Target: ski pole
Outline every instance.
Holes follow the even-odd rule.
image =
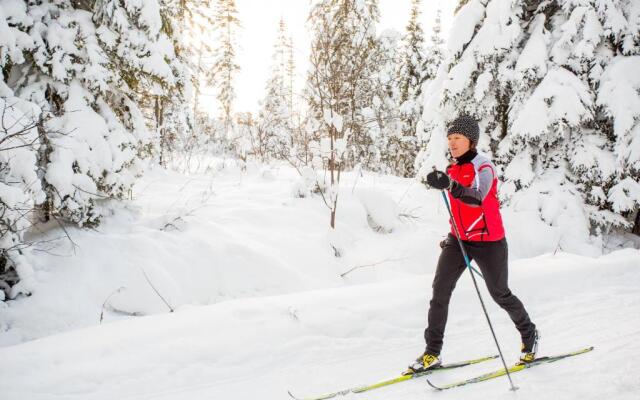
[[[514,384],[511,377],[494,330],[480,292],[465,248],[460,237],[460,234],[456,224],[448,201],[444,190],[440,190],[450,217],[451,222],[462,253],[464,258],[465,263],[469,271],[477,294],[494,340],[511,386],[510,390],[515,391],[518,389]]]

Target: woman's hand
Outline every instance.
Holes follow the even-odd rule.
[[[441,190],[449,189],[451,185],[451,180],[446,173],[438,170],[434,170],[427,175],[426,180],[427,185],[433,188]]]

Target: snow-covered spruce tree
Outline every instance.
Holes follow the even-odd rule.
[[[157,1],[138,2],[134,1],[58,1],[53,2],[7,2],[0,4],[2,39],[2,72],[8,104],[27,104],[42,111],[35,141],[31,143],[36,156],[34,164],[25,156],[20,171],[8,171],[8,176],[18,179],[32,169],[36,169],[44,195],[35,192],[36,183],[28,182],[34,193],[24,190],[29,199],[19,200],[25,204],[34,204],[42,221],[52,217],[83,226],[97,225],[101,215],[97,200],[125,197],[141,169],[140,150],[151,146],[152,138],[148,133],[139,103],[143,89],[170,90],[175,79],[170,63],[174,54]],[[21,238],[11,234],[14,241]]]
[[[287,89],[289,111],[291,109],[289,125],[292,127],[299,123],[300,114],[294,104],[295,89],[294,86],[295,84],[296,68],[294,53],[294,48],[293,39],[290,34],[287,41],[285,54],[286,58],[285,75],[285,86]]]
[[[431,90],[436,90],[439,84],[435,82],[438,72],[443,64],[445,56],[444,42],[441,36],[441,10],[439,9],[436,14],[433,28],[430,39],[430,44],[425,51],[424,70],[424,81],[421,86],[421,94],[416,100],[419,106],[419,118],[416,124],[415,136],[409,136],[410,140],[415,140],[415,146],[410,148],[415,152],[411,153],[414,166],[405,166],[406,170],[411,172],[411,176],[415,175],[416,171],[415,167],[418,154],[425,143],[425,120],[423,119],[426,99],[432,100],[437,97],[432,96]]]
[[[199,99],[204,81],[210,77],[211,72],[205,61],[213,57],[214,30],[212,28],[215,24],[212,4],[213,0],[179,0],[171,7],[178,12],[174,30],[178,31],[179,41],[179,50],[190,73],[193,87],[193,109],[191,114],[195,116],[200,106]]]
[[[203,152],[209,150],[214,139],[212,135],[212,127],[209,121],[208,114],[202,110],[200,99],[203,86],[211,77],[211,70],[207,62],[213,58],[213,44],[215,40],[213,0],[166,0],[162,1],[172,24],[172,35],[176,48],[176,53],[185,72],[180,75],[190,79],[182,84],[182,101],[172,101],[168,113],[175,121],[165,128],[175,131],[176,141],[172,146],[187,160],[196,152]]]
[[[111,0],[97,0],[94,4],[94,20],[98,26],[100,42],[108,53],[113,63],[111,67],[121,77],[130,98],[134,100],[145,116],[151,129],[155,133],[146,148],[146,153],[157,157],[161,165],[165,165],[174,147],[178,131],[190,131],[190,110],[185,100],[184,89],[189,86],[190,72],[185,62],[185,54],[179,54],[180,42],[183,36],[181,26],[184,22],[178,18],[184,14],[180,11],[180,4],[174,0],[160,1],[156,0],[139,4],[134,2]],[[115,41],[106,34],[101,34],[106,31],[115,34]]]
[[[278,34],[272,59],[271,73],[266,84],[266,94],[261,103],[261,108],[258,119],[259,128],[262,133],[259,137],[266,142],[260,146],[265,148],[265,155],[282,159],[288,158],[293,144],[293,134],[291,100],[292,90],[288,72],[289,53],[288,49],[290,44],[286,31],[286,27],[283,19],[281,19],[278,26]]]
[[[421,92],[424,92],[425,85],[436,78],[437,72],[444,59],[444,41],[441,35],[441,10],[438,9],[435,16],[434,24],[430,38],[430,43],[427,47],[425,52],[424,71],[424,82],[421,88]],[[421,105],[421,112],[422,110],[422,103]]]
[[[34,27],[29,30],[35,46],[32,66],[14,66],[23,74],[16,88],[16,93],[46,107],[57,116],[48,123],[50,131],[58,133],[48,135],[40,150],[40,158],[47,200],[42,208],[45,218],[56,215],[82,225],[98,224],[100,213],[95,209],[96,199],[123,197],[129,190],[140,170],[139,159],[140,149],[151,147],[152,143],[138,104],[145,93],[173,89],[176,81],[170,62],[175,55],[160,12],[160,5],[155,1],[146,2],[102,0],[79,4],[88,9],[76,9],[73,2],[61,2],[29,5],[28,12],[34,20]]]
[[[399,47],[402,37],[400,32],[393,30],[385,30],[378,38],[377,54],[372,61],[378,66],[372,78],[374,82],[374,95],[372,103],[372,107],[375,117],[375,125],[370,128],[376,130],[374,136],[374,144],[380,151],[380,162],[372,168],[386,173],[395,173],[404,176],[402,123],[399,110],[400,100],[398,69],[400,54]]]
[[[296,69],[293,45],[293,38],[288,32],[284,19],[281,18],[278,29],[279,29],[276,47],[274,50],[274,61],[278,59],[277,63],[282,71],[283,82],[282,85],[288,113],[288,125],[291,130],[294,125],[294,85]]]
[[[134,143],[131,136],[117,120],[106,98],[99,95],[105,92],[116,78],[109,68],[109,59],[100,45],[91,12],[74,8],[70,1],[40,4],[32,3],[20,10],[22,14],[9,21],[29,34],[30,45],[29,54],[22,63],[11,65],[9,84],[18,96],[31,101],[54,114],[47,125],[48,132],[42,137],[39,149],[39,166],[47,199],[41,206],[44,218],[59,217],[84,225],[97,224],[100,215],[95,209],[95,200],[103,196],[123,194],[134,180],[128,169],[124,174],[120,174],[135,157]]]
[[[425,79],[425,54],[424,35],[422,27],[419,21],[421,0],[412,0],[412,4],[409,21],[406,28],[406,32],[403,38],[401,54],[402,60],[399,70],[400,88],[400,99],[402,107],[403,127],[403,134],[415,135],[415,125],[419,117],[418,110],[419,106],[416,101],[421,92],[421,86]]]
[[[422,94],[423,88],[427,82],[435,78],[436,72],[443,58],[442,43],[440,36],[440,10],[437,14],[431,38],[431,45],[425,49],[423,30],[419,21],[421,0],[413,0],[410,16],[403,41],[402,54],[402,59],[399,70],[400,88],[400,113],[402,121],[401,135],[394,138],[390,143],[395,149],[395,173],[407,177],[415,175],[414,169],[415,159],[419,149],[416,131],[423,126],[419,123],[423,110]]]
[[[250,112],[242,113],[237,114],[236,138],[234,142],[234,150],[236,156],[245,163],[250,155],[264,161],[267,157],[267,142],[264,129],[256,121]],[[243,168],[247,165],[244,163]]]
[[[552,56],[570,68],[579,62],[583,69],[576,68],[576,73],[595,96],[594,121],[586,121],[578,140],[571,140],[570,157],[569,161],[572,173],[572,179],[578,186],[588,205],[587,214],[593,224],[599,229],[614,227],[630,228],[640,236],[640,73],[640,19],[640,3],[629,0],[608,3],[600,1],[585,9],[566,10],[563,15],[566,19],[560,27],[560,35],[552,51]],[[581,28],[576,34],[571,31],[574,23]],[[600,22],[601,30],[597,29],[596,21]],[[578,43],[574,49],[572,43]]]
[[[239,65],[236,62],[236,51],[237,45],[236,41],[237,31],[240,27],[240,22],[237,16],[237,12],[235,0],[217,0],[215,11],[214,19],[217,38],[214,49],[214,62],[212,68],[212,73],[210,83],[217,91],[217,97],[219,104],[221,113],[220,118],[224,126],[224,138],[232,141],[236,139],[233,133],[233,104],[235,97],[235,92],[233,84],[234,79],[240,69]]]
[[[502,172],[501,196],[515,209],[538,212],[544,221],[576,236],[584,237],[617,227],[630,228],[640,203],[640,144],[638,79],[630,71],[639,69],[640,37],[640,4],[632,1],[561,0],[541,2],[492,0],[486,3],[470,0],[457,14],[448,44],[450,55],[430,88],[423,116],[425,131],[423,139],[429,143],[418,159],[424,174],[431,165],[443,165],[445,156],[445,124],[461,112],[471,114],[481,121],[481,149],[492,153]]]
[[[292,36],[290,34],[288,41],[286,52],[287,59],[285,76],[290,114],[290,118],[288,123],[291,130],[292,140],[292,145],[288,157],[285,159],[300,172],[301,167],[307,167],[310,161],[309,154],[309,144],[314,136],[305,128],[308,116],[303,112],[302,107],[305,103],[298,100],[304,95],[296,93],[295,86],[297,68],[294,56],[294,44]]]
[[[165,59],[170,68],[174,77],[173,82],[165,79],[155,82],[158,87],[145,98],[153,100],[153,113],[156,129],[156,136],[160,142],[160,157],[161,165],[165,165],[168,160],[174,160],[178,153],[182,154],[195,146],[194,142],[201,143],[206,141],[195,137],[196,117],[194,106],[195,87],[196,81],[204,67],[197,64],[197,58],[194,53],[197,40],[203,41],[207,40],[207,36],[199,38],[195,31],[205,29],[211,23],[208,12],[210,5],[209,1],[203,0],[192,1],[178,0],[160,0],[160,13],[163,25],[162,31],[170,41],[173,52],[172,56]],[[202,46],[197,49],[208,55],[206,48]]]
[[[32,269],[21,253],[26,244],[23,239],[25,231],[31,226],[35,205],[43,201],[45,197],[37,173],[37,149],[44,122],[42,111],[34,104],[16,97],[11,90],[4,82],[0,82],[0,303],[8,298],[13,299],[20,293],[30,293]],[[23,35],[7,25],[0,15],[0,31],[2,35],[0,46],[0,52],[3,56],[0,65],[3,69],[10,62],[22,62],[23,58],[15,39]]]
[[[6,84],[13,66],[26,63],[33,46],[33,42],[24,30],[32,23],[26,13],[26,4],[0,4],[0,68],[3,78],[0,84],[0,302],[17,297],[21,293],[29,294],[32,290],[32,269],[23,254],[24,248],[29,246],[24,241],[24,233],[33,224],[35,207],[46,199],[38,174],[38,150],[48,114],[35,104],[16,96],[11,88]]]
[[[375,61],[379,52],[376,34],[376,25],[379,20],[378,0],[357,0],[352,2],[353,9],[345,16],[351,36],[351,44],[350,57],[354,66],[349,76],[350,81],[347,83],[350,91],[350,116],[348,115],[346,120],[349,131],[348,138],[348,147],[345,155],[348,165],[352,166],[359,164],[368,169],[375,169],[380,162],[380,149],[375,146],[378,133],[376,125],[373,101],[376,81],[371,77],[376,76],[379,66]]]
[[[331,210],[330,226],[334,229],[338,195],[337,188],[345,161],[352,165],[358,161],[366,163],[373,150],[372,141],[368,134],[366,123],[374,118],[371,106],[373,96],[370,61],[376,47],[375,24],[379,18],[377,0],[320,0],[313,5],[308,19],[313,36],[310,59],[311,65],[307,82],[307,95],[310,117],[309,126],[315,129],[314,133],[319,137],[322,156],[329,171],[330,183],[329,190],[324,199]]]

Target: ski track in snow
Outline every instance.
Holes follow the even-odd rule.
[[[1,399],[287,399],[287,389],[302,398],[394,377],[422,351],[427,304],[438,251],[437,242],[447,230],[446,211],[440,206],[438,193],[430,193],[411,181],[371,174],[359,178],[345,174],[338,213],[339,228],[346,253],[342,259],[335,259],[326,241],[329,215],[320,198],[294,199],[289,192],[296,174],[286,167],[267,172],[252,166],[247,174],[232,169],[188,178],[176,173],[153,171],[136,189],[135,200],[118,207],[97,232],[70,230],[79,248],[60,257],[42,253],[32,257],[38,283],[35,294],[0,309],[0,357],[5,367],[0,375]],[[619,250],[597,258],[562,252],[553,255],[554,244],[541,231],[526,232],[526,220],[506,220],[511,255],[510,283],[542,333],[541,355],[574,350],[593,344],[593,352],[514,374],[518,399],[556,398],[561,399],[638,399],[640,375],[634,365],[640,353],[640,251],[632,249]],[[497,353],[467,272],[458,283],[451,303],[443,356],[445,363]],[[435,393],[422,378],[369,392],[341,397],[353,399],[512,399],[506,378]],[[402,223],[389,235],[374,234],[367,226],[366,215],[357,197],[358,188],[381,190],[420,218]],[[507,315],[494,304],[483,286],[482,292],[506,358],[513,363],[519,352],[519,337]],[[500,360],[495,360],[430,376],[436,385],[500,368]],[[122,311],[144,313],[142,317],[130,317],[107,310],[102,326],[97,323],[104,298],[122,285],[127,288],[113,297],[112,306]],[[177,311],[170,314],[145,281],[138,268],[143,268]],[[526,234],[538,237],[537,247],[551,250],[529,259],[518,256],[527,253]],[[386,260],[398,260],[356,270],[341,279],[339,275],[351,267]],[[54,230],[44,235],[51,238],[61,233]]]

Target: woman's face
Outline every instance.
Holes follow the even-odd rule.
[[[461,156],[467,152],[470,149],[471,143],[469,139],[463,135],[458,133],[452,133],[447,136],[449,150],[452,156],[452,157],[456,158]]]

